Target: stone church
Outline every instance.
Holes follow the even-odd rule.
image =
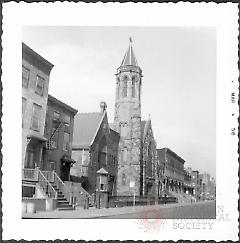
[[[106,105],[105,101],[100,104],[104,106],[104,111],[92,113],[80,113],[75,116],[74,123],[73,146],[72,156],[76,163],[71,170],[71,174],[76,180],[81,182],[85,190],[92,194],[97,190],[97,170],[104,169],[108,174],[109,196],[133,196],[134,192],[136,196],[148,196],[152,197],[157,195],[157,186],[158,180],[156,176],[156,145],[153,134],[150,117],[146,120],[141,120],[141,101],[142,71],[138,64],[131,43],[116,74],[116,93],[114,123],[108,123]]]
[[[125,196],[133,195],[133,191],[135,190],[135,195],[155,196],[157,192],[157,184],[158,182],[156,170],[157,166],[156,153],[156,143],[153,134],[150,116],[147,121],[141,119],[141,105],[142,71],[138,64],[137,60],[134,54],[131,41],[120,66],[117,70],[116,77],[116,91],[115,108],[113,128],[120,136],[118,155],[117,196]]]

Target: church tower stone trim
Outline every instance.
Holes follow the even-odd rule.
[[[136,195],[140,195],[142,191],[141,186],[142,182],[141,181],[141,95],[142,75],[142,71],[138,64],[138,63],[133,51],[131,42],[120,66],[117,70],[116,77],[116,96],[115,105],[114,124],[114,128],[120,135],[119,149],[118,170],[117,195],[121,196],[124,195],[133,195],[133,189]],[[132,186],[134,181],[135,188],[130,188],[130,183]]]

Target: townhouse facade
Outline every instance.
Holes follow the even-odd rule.
[[[48,90],[49,86],[50,73],[53,67],[53,65],[30,48],[26,44],[22,43],[22,168],[31,168],[40,167],[43,161],[42,154],[44,144],[47,140],[44,136],[44,130],[47,105]]]
[[[47,140],[46,146],[43,149],[43,163],[41,167],[42,170],[50,171],[54,170],[60,177],[64,181],[70,181],[70,167],[76,162],[71,158],[72,150],[73,133],[74,121],[74,117],[77,112],[77,110],[64,103],[56,98],[49,94],[48,97],[46,117],[44,135]]]

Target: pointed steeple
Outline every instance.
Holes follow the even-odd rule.
[[[135,56],[133,51],[132,44],[132,40],[130,36],[129,41],[130,39],[130,44],[121,64],[121,66],[129,66],[129,65],[138,67],[138,64]]]

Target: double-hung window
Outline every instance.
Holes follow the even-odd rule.
[[[26,103],[27,99],[23,97],[22,98],[22,128],[24,124],[24,119],[26,107]]]
[[[64,135],[63,148],[64,151],[68,151],[70,147],[70,134],[66,132],[64,132]]]
[[[70,126],[70,121],[71,119],[69,115],[65,114],[64,117],[64,122],[66,126]]]
[[[42,107],[36,104],[33,104],[33,111],[31,123],[31,129],[38,131],[39,131],[40,126],[40,122],[41,112]]]
[[[53,114],[53,120],[55,121],[59,121],[60,119],[60,113],[58,111],[54,111]]]
[[[44,82],[45,82],[44,78],[43,78],[38,75],[37,76],[36,84],[36,88],[35,92],[40,95],[42,96],[44,92]]]
[[[23,66],[22,67],[22,86],[26,88],[28,87],[30,72],[30,70]]]

